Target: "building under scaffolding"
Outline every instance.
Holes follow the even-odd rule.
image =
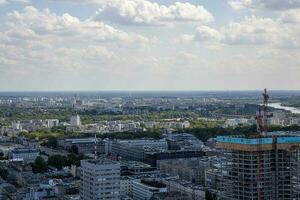
[[[271,135],[258,138],[230,137],[217,136],[217,146],[225,151],[226,161],[222,166],[223,182],[221,192],[221,199],[228,200],[242,199],[243,200],[300,200],[300,137],[290,135],[280,136]]]

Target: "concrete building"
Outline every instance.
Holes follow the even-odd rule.
[[[192,182],[193,183],[205,186],[205,171],[211,168],[211,164],[208,158],[204,157],[205,158],[193,158],[185,159],[187,158],[180,159],[176,159],[160,160],[158,163],[158,169],[163,173],[169,174],[174,176],[178,175],[181,179]]]
[[[161,193],[165,193],[167,192],[167,188],[166,185],[156,181],[149,180],[145,180],[141,179],[143,180],[136,180],[132,181],[132,187],[133,199],[136,200],[147,200],[151,199],[154,195],[154,194]]]
[[[153,200],[189,200],[189,199],[188,195],[177,191],[171,191],[173,192],[162,193],[154,194],[152,198],[150,199]]]
[[[167,150],[168,149],[168,145],[166,140],[162,139],[163,140],[144,139],[140,139],[138,140],[116,140],[112,142],[111,147],[111,153],[120,157],[127,160],[139,161],[143,161],[144,159],[144,152],[153,149]]]
[[[188,181],[184,181],[177,178],[169,178],[165,179],[162,179],[162,182],[167,185],[167,188],[168,192],[178,192],[182,195],[185,196],[187,196],[187,199],[192,200],[204,200],[205,198],[205,188],[199,186],[192,183]]]
[[[94,150],[95,144],[95,138],[78,138],[74,139],[64,139],[63,144],[62,144],[64,148],[68,150],[71,149],[72,146],[76,146],[78,149],[78,153],[86,154],[90,154],[94,153],[95,149]],[[97,139],[96,145],[97,147],[97,152],[100,154],[104,154],[105,152],[105,142],[100,139]]]
[[[145,152],[144,155],[144,162],[154,167],[157,167],[157,163],[161,160],[171,159],[186,158],[193,158],[202,157],[206,154],[203,151],[199,150],[192,150],[186,149],[188,150],[177,150],[159,151],[153,151]]]
[[[46,119],[45,122],[45,124],[47,128],[51,128],[57,126],[59,126],[59,120],[57,119]]]
[[[120,159],[136,161],[140,161],[148,164],[154,167],[156,167],[158,160],[181,158],[202,157],[204,154],[204,152],[200,150],[192,150],[188,149],[178,150],[168,150],[168,144],[166,140],[163,139],[159,140],[144,139],[140,140],[117,140],[112,142],[111,147],[112,154],[119,157]]]
[[[71,116],[70,121],[70,125],[73,126],[81,126],[81,120],[79,115],[74,115],[76,116]]]
[[[267,135],[256,138],[234,137],[217,137],[217,146],[224,151],[224,155],[226,155],[226,162],[222,165],[223,187],[221,193],[220,198],[226,200],[236,200],[240,199],[249,200],[260,200],[264,199],[281,200],[289,200],[300,199],[300,137],[286,135],[286,136]]]
[[[21,130],[22,128],[21,123],[20,125],[20,121],[13,121],[12,124],[12,129],[15,130]]]
[[[222,184],[223,179],[222,172],[221,168],[212,168],[214,169],[210,169],[205,172],[205,186],[211,190],[214,191],[221,191],[223,187]]]
[[[13,159],[17,159],[24,160],[26,162],[33,162],[39,154],[39,150],[35,149],[23,148],[17,148],[13,150],[12,150],[11,154],[11,158]]]
[[[90,160],[82,160],[80,168],[81,168],[81,174],[80,195],[82,200],[105,200],[103,199],[120,200],[120,164],[116,162],[106,159],[102,159]]]

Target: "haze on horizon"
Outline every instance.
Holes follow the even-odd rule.
[[[260,90],[266,87],[272,90],[300,90],[300,0],[224,0],[220,1],[202,0],[41,0],[0,0],[0,91],[95,91],[124,90],[129,91],[168,90]]]

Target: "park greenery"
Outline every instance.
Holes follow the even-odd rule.
[[[62,169],[63,167],[68,166],[74,165],[79,166],[81,160],[88,159],[89,157],[82,154],[77,155],[73,153],[71,153],[66,156],[60,155],[52,155],[48,157],[47,165],[54,167],[58,169]]]
[[[233,128],[222,128],[223,121],[213,120],[206,120],[198,118],[190,118],[188,119],[182,119],[190,121],[191,125],[189,128],[179,129],[175,129],[174,132],[181,133],[189,133],[193,134],[198,138],[203,141],[207,141],[209,138],[213,138],[219,135],[253,135],[257,134],[256,126],[240,126]],[[95,133],[89,133],[69,132],[65,131],[62,127],[57,127],[47,131],[45,130],[30,132],[25,132],[20,134],[31,139],[38,139],[44,141],[43,145],[53,148],[57,148],[58,145],[57,142],[58,139],[80,137],[93,137]],[[164,133],[164,129],[158,128],[154,128],[152,129],[147,129],[146,131],[134,132],[123,132],[109,133],[97,134],[97,137],[101,139],[109,138],[110,139],[128,139],[151,138],[157,139],[161,138],[163,133]],[[298,131],[300,130],[299,126],[289,126],[285,127],[277,126],[271,126],[269,131]]]
[[[127,110],[123,112],[119,112],[103,111],[102,109],[98,108],[79,110],[75,108],[70,106],[60,107],[52,107],[32,106],[28,107],[12,106],[0,106],[0,125],[10,125],[12,121],[23,121],[35,119],[56,119],[68,122],[71,115],[79,114],[81,118],[83,124],[96,123],[102,121],[124,120],[147,121],[162,121],[166,119],[186,118],[191,119],[195,119],[199,117],[207,117],[211,115],[217,115],[221,114],[230,115],[253,115],[257,109],[257,105],[253,104],[246,104],[243,106],[239,106],[232,104],[213,104],[209,105],[203,105],[203,110],[194,110],[192,107],[187,110],[163,110],[155,109],[151,107],[142,107],[138,108],[141,112],[138,114],[132,110]]]
[[[33,173],[43,173],[47,171],[48,167],[48,165],[47,164],[43,158],[44,157],[39,156],[35,159],[34,163],[31,164],[32,169]]]
[[[77,154],[71,153],[66,156],[61,155],[57,154],[58,155],[50,155],[47,162],[40,156],[39,155],[31,165],[33,173],[42,173],[47,172],[47,171],[49,167],[50,166],[54,167],[58,169],[62,169],[64,167],[74,165],[78,166],[80,165],[80,161],[84,159],[88,159],[89,157],[82,154]],[[0,177],[1,175],[1,168],[0,170]]]

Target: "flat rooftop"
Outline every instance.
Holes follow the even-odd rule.
[[[225,143],[240,144],[249,145],[268,144],[272,144],[274,138],[272,137],[254,138],[235,137],[226,136],[217,136],[216,141],[219,142]],[[296,143],[300,143],[300,136],[280,136],[275,138],[277,138],[277,143],[280,144]]]
[[[267,136],[259,138],[252,138],[228,136],[218,136],[216,139],[217,143],[217,147],[224,149],[232,150],[247,151],[263,151],[272,150],[275,148],[284,150],[291,149],[300,149],[300,136],[284,135],[286,136],[278,136],[272,135],[274,136]]]
[[[117,164],[117,162],[107,159],[100,158],[98,159],[95,160],[95,159],[82,160],[82,162],[87,162],[91,164],[95,164],[96,166],[96,164],[105,165]]]

